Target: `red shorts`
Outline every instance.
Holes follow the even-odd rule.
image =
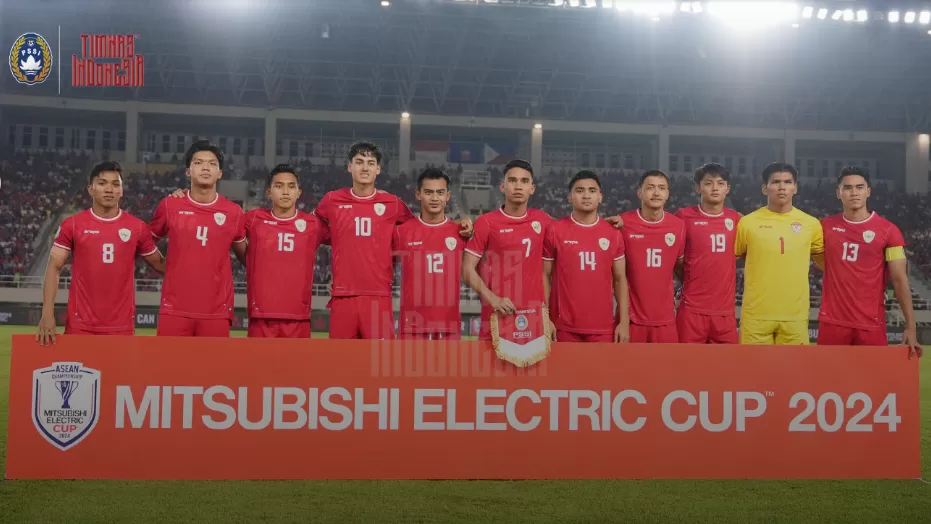
[[[311,325],[309,320],[266,319],[262,318],[250,318],[248,328],[248,337],[253,338],[311,338]]]
[[[737,327],[736,315],[708,315],[697,313],[686,308],[680,308],[677,314],[676,321],[678,336],[678,342],[696,344],[739,344]]]
[[[72,326],[66,324],[64,332],[65,335],[81,335],[104,336],[133,336],[135,333],[133,328],[124,330],[104,332],[98,332]]]
[[[398,338],[404,340],[440,340],[457,341],[461,340],[461,333],[400,333]]]
[[[563,342],[596,343],[601,342],[614,343],[614,338],[613,334],[581,334],[564,331],[557,329],[556,336],[556,342]]]
[[[678,338],[677,330],[675,324],[671,324],[660,326],[644,326],[631,323],[630,326],[630,343],[678,343]]]
[[[889,346],[885,329],[867,330],[852,328],[824,322],[820,322],[817,340],[817,345],[843,345],[866,346]]]
[[[331,339],[394,339],[394,323],[393,306],[391,297],[381,296],[365,296],[332,297],[327,306],[330,310],[330,330],[329,334]]]
[[[230,333],[231,320],[227,318],[213,319],[197,319],[173,315],[160,314],[158,318],[157,336],[200,337],[229,337]]]

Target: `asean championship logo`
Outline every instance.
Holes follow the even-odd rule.
[[[39,432],[48,442],[62,451],[66,451],[87,437],[95,426],[99,418],[100,394],[100,372],[83,366],[81,362],[55,362],[50,367],[35,370],[33,374],[32,411],[33,422]]]
[[[47,41],[40,35],[36,33],[27,33],[20,36],[13,44],[9,59],[9,64],[11,72],[18,83],[32,85],[43,83],[50,75],[53,63],[52,51]]]

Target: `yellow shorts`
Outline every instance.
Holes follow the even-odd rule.
[[[740,320],[739,340],[741,344],[760,345],[809,345],[809,328],[808,321],[776,321],[755,319],[742,316]]]

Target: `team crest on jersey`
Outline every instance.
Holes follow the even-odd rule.
[[[598,242],[599,246],[602,250],[606,250],[608,249],[610,245],[610,241],[606,238],[599,238]]]
[[[535,233],[540,234],[542,229],[541,223],[538,221],[534,221],[530,224]]]
[[[221,226],[225,223],[226,217],[223,213],[218,212],[214,214],[214,218],[217,225]]]
[[[452,237],[447,237],[445,240],[446,247],[451,251],[455,249],[457,246],[458,242],[456,238]]]
[[[797,222],[795,222],[791,224],[791,228],[793,232],[797,234],[802,232],[802,224]]]
[[[87,437],[94,428],[99,418],[100,396],[100,371],[82,366],[81,362],[55,362],[51,366],[34,370],[33,376],[32,409],[31,413],[34,424],[40,435],[54,446],[64,452]]]
[[[124,243],[129,241],[131,237],[131,233],[129,229],[123,228],[121,228],[118,232],[119,237]]]
[[[385,212],[386,208],[385,204],[381,203],[378,203],[374,204],[374,209],[375,213],[379,216],[382,216]]]
[[[871,243],[874,239],[876,234],[872,231],[868,230],[863,232],[863,238],[866,243]]]
[[[303,219],[299,219],[295,221],[295,226],[298,231],[302,233],[306,230],[306,221]]]
[[[668,246],[673,246],[676,240],[676,235],[672,233],[667,233],[665,236],[665,241]]]
[[[731,218],[726,218],[724,222],[725,226],[728,231],[732,231],[734,227],[734,222]]]

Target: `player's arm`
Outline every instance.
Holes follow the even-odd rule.
[[[614,291],[614,296],[618,309],[616,317],[619,319],[618,324],[615,330],[614,339],[615,342],[626,343],[630,341],[629,300],[629,292],[626,274],[626,258],[621,258],[614,261],[612,267]]]
[[[169,214],[168,207],[168,198],[161,201],[157,207],[148,226],[152,236],[156,243],[163,241],[167,237],[169,227],[168,218]]]
[[[549,302],[551,295],[552,277],[552,273],[557,254],[557,242],[555,229],[552,224],[547,226],[544,232],[542,253],[543,263],[543,278],[544,300]]]
[[[684,282],[684,257],[678,257],[674,265],[674,275],[680,282]]]
[[[892,245],[885,249],[885,259],[889,268],[894,294],[906,323],[903,339],[903,345],[909,346],[909,359],[914,354],[920,357],[923,355],[923,347],[918,343],[917,331],[910,286],[907,273],[907,261],[904,250],[904,240],[899,229],[893,226],[891,233]]]
[[[506,297],[498,297],[485,283],[477,271],[477,267],[481,257],[467,251],[464,256],[462,266],[462,273],[463,279],[469,287],[475,291],[481,298],[493,308],[495,312],[507,315],[516,313],[516,308],[510,299]]]
[[[811,258],[822,272],[825,266],[824,251],[824,243],[823,228],[820,221],[815,221],[815,228],[813,238],[811,244]]]
[[[137,255],[141,257],[144,261],[156,271],[164,274],[166,267],[166,261],[164,256],[159,250],[155,244],[155,239],[148,226],[143,221],[139,228],[137,248]]]
[[[242,265],[246,266],[246,256],[248,244],[246,230],[246,216],[244,213],[240,212],[237,224],[237,233],[231,246],[231,250]]]
[[[67,261],[71,250],[53,244],[50,253],[46,272],[43,284],[43,300],[42,313],[36,337],[37,341],[44,346],[56,343],[56,324],[54,311],[56,298],[59,285],[61,271]]]
[[[744,218],[737,223],[737,232],[734,245],[735,252],[735,256],[740,257],[745,257],[747,252],[748,240],[748,235],[747,228],[748,220]]]

